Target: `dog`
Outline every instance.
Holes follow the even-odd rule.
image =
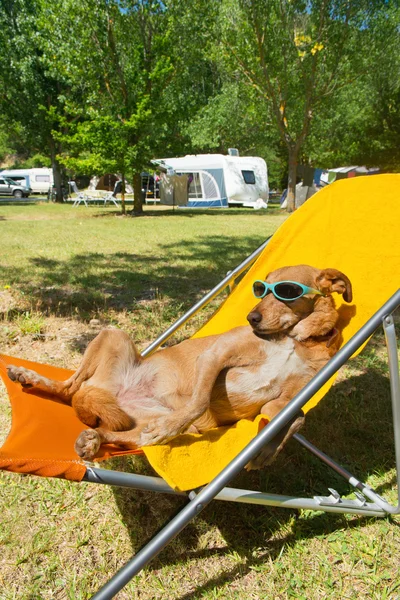
[[[347,276],[336,269],[319,269],[306,265],[279,268],[268,274],[265,280],[253,283],[253,293],[259,301],[247,317],[249,325],[237,327],[222,334],[186,340],[143,359],[127,334],[117,329],[104,329],[88,346],[78,369],[68,380],[61,382],[47,379],[33,371],[10,365],[7,376],[28,388],[54,395],[63,402],[73,407],[79,419],[91,428],[82,432],[74,444],[77,454],[85,460],[92,460],[104,442],[130,449],[165,443],[182,432],[201,433],[215,427],[232,424],[243,418],[252,419],[259,414],[265,414],[271,419],[296,395],[339,349],[341,341],[340,331],[334,330],[339,316],[331,294],[340,293],[348,304],[352,301],[352,286]],[[303,425],[304,415],[301,411],[249,465],[248,469],[259,468],[272,462],[290,437]]]

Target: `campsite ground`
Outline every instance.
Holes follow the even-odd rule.
[[[129,332],[142,349],[255,248],[287,217],[276,209],[260,212],[236,209],[181,213],[148,205],[144,218],[122,217],[111,208],[37,204],[14,205],[6,203],[0,206],[2,253],[0,264],[0,345],[4,353],[61,366],[76,367],[86,345],[103,326],[112,324]],[[222,598],[240,599],[349,598],[394,599],[399,597],[398,556],[400,537],[399,518],[371,519],[214,502],[117,597],[122,600]],[[140,492],[8,474],[0,473],[0,599],[87,599],[183,504],[178,498]],[[382,334],[377,334],[359,357],[342,370],[336,383],[322,403],[310,413],[304,434],[396,504],[396,494],[388,377]],[[261,473],[241,474],[232,485],[292,495],[325,495],[330,485],[346,496],[350,492],[345,484],[292,441],[272,467]],[[5,438],[11,420],[6,392],[0,387],[0,442]],[[113,461],[113,467],[151,474],[151,468],[139,457]],[[186,338],[217,304],[217,300],[174,339]]]

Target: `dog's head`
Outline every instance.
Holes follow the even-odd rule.
[[[316,303],[329,296],[334,292],[341,294],[346,302],[352,302],[352,288],[351,283],[347,276],[338,270],[331,268],[321,270],[307,265],[298,265],[278,269],[268,274],[265,281],[271,284],[283,281],[297,282],[321,292],[323,296],[311,293],[294,300],[286,301],[276,298],[273,293],[269,292],[254,308],[248,315],[247,319],[257,334],[270,334],[283,332],[291,328],[299,322],[309,316],[314,310]]]

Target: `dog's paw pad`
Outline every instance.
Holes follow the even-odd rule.
[[[78,455],[82,458],[86,460],[91,460],[97,453],[100,447],[101,443],[100,435],[94,430],[90,429],[82,432],[77,439],[75,443],[75,450]]]
[[[272,442],[271,442],[265,446],[258,455],[255,456],[245,467],[246,470],[249,471],[262,469],[272,464],[275,460],[279,453],[282,448],[282,445],[278,446]]]
[[[17,368],[12,366],[8,366],[10,367],[7,367],[7,374],[10,380],[15,381],[17,380]]]

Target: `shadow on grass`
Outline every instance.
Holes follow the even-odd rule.
[[[359,526],[369,522],[367,517],[353,517],[324,513],[310,513],[306,516],[298,511],[279,508],[220,502],[212,502],[160,555],[151,562],[148,568],[152,570],[184,560],[226,555],[236,552],[240,558],[240,564],[197,588],[195,592],[183,595],[180,600],[201,597],[205,591],[232,581],[240,574],[242,576],[267,560],[277,560],[284,546],[293,547],[297,541],[331,533],[339,529]],[[334,386],[320,403],[308,414],[303,434],[320,449],[330,455],[362,481],[366,481],[370,474],[385,473],[395,466],[389,380],[382,373],[382,364],[377,364],[373,343],[367,346],[362,356],[355,359],[363,370],[360,375],[350,377]],[[345,496],[354,491],[345,481],[292,439],[273,465],[260,472],[242,473],[231,483],[232,487],[260,490],[265,492],[303,497],[318,495],[329,495],[328,487],[332,487]],[[185,503],[182,498],[114,488],[114,495],[123,520],[130,533],[134,552],[138,551]],[[227,544],[224,548],[198,549],[201,535],[216,528]],[[141,458],[138,463],[142,473],[154,474]],[[390,482],[384,482],[375,490],[381,494],[390,486]],[[365,366],[372,358],[375,363],[374,367]]]
[[[38,202],[42,202],[45,201],[43,198],[31,199],[32,198],[20,200],[13,200],[9,198],[5,199],[5,198],[0,197],[0,207],[3,206],[19,206],[23,205],[24,207],[31,206],[36,206]]]
[[[47,315],[85,317],[100,310],[135,310],[138,301],[159,298],[173,301],[181,311],[187,309],[201,296],[223,279],[229,269],[234,268],[264,241],[260,236],[249,236],[239,238],[222,236],[205,236],[189,241],[181,241],[179,246],[169,243],[160,244],[161,254],[157,257],[149,255],[143,256],[130,252],[76,254],[66,261],[39,257],[30,258],[31,268],[15,267],[0,267],[0,275],[4,281],[17,282],[16,286],[29,298],[35,306]]]
[[[250,208],[235,208],[231,207],[227,208],[211,209],[195,209],[163,208],[153,209],[147,206],[142,214],[138,215],[133,215],[129,206],[127,206],[126,216],[135,219],[142,219],[148,217],[175,217],[194,218],[198,216],[217,217],[237,215],[254,215],[254,209]],[[258,211],[257,215],[261,218],[267,218],[273,215],[280,215],[285,214],[278,204],[270,207],[266,210]],[[112,211],[100,212],[91,216],[95,218],[110,216],[121,216],[121,210],[113,209]],[[101,206],[97,205],[93,208],[101,208]]]
[[[211,209],[187,209],[165,210],[166,211],[158,210],[146,210],[143,216],[149,216],[153,217],[164,216],[176,216],[189,218],[193,218],[197,216],[202,216],[217,217],[237,215],[254,215],[254,209],[244,208],[233,208],[231,207],[226,209],[222,208],[213,210]],[[275,215],[282,214],[281,208],[275,207],[264,211],[260,211],[258,214],[259,218],[268,217]]]

